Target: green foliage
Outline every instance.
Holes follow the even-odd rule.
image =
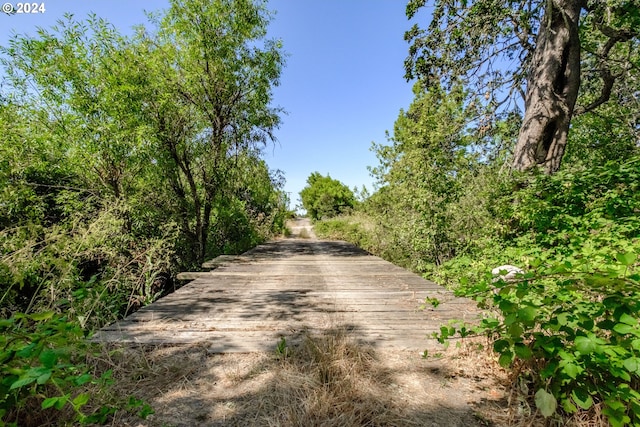
[[[585,169],[595,165],[601,165],[611,160],[625,161],[638,153],[638,146],[637,142],[640,137],[640,131],[636,124],[637,113],[640,109],[640,101],[637,97],[624,95],[614,97],[611,102],[598,108],[597,112],[579,115],[572,120],[572,125],[566,152],[564,158],[565,166],[574,167],[580,163]],[[639,85],[629,84],[630,89]]]
[[[352,190],[344,184],[337,180],[333,179],[329,176],[322,176],[319,172],[314,172],[307,178],[307,186],[300,193],[301,200],[304,208],[312,219],[330,218],[343,213],[347,212],[355,206],[356,202],[355,196]]]
[[[591,250],[608,247],[608,255],[612,257],[615,251],[624,251],[628,241],[637,237],[640,223],[637,213],[640,207],[640,158],[636,157],[624,162],[612,162],[582,171],[567,170],[554,177],[537,177],[525,190],[518,192],[512,203],[514,208],[512,227],[515,233],[525,239],[532,239],[542,247],[552,249],[559,254],[576,257],[591,257]]]
[[[454,208],[463,193],[466,177],[471,175],[478,164],[472,139],[465,129],[469,113],[463,106],[464,92],[459,88],[448,94],[436,88],[424,92],[420,85],[415,85],[414,90],[416,97],[407,112],[401,111],[394,127],[394,133],[389,145],[373,145],[381,166],[371,169],[381,188],[364,203],[364,209],[374,218],[385,235],[386,252],[397,252],[399,256],[386,256],[390,258],[405,258],[403,264],[420,271],[425,271],[445,261],[455,254],[459,247],[467,244],[467,240],[454,237],[459,231],[449,211]]]
[[[380,234],[376,226],[371,220],[369,216],[360,212],[354,212],[350,214],[317,221],[314,225],[314,231],[320,238],[348,241],[364,249],[373,253],[381,253],[382,249],[377,238]]]
[[[517,373],[518,381],[544,417],[570,416],[598,404],[613,425],[640,423],[638,353],[640,298],[638,259],[640,252],[640,162],[631,131],[599,132],[592,121],[577,122],[571,162],[555,175],[525,174],[505,170],[502,163],[508,160],[504,150],[515,137],[513,122],[505,121],[486,136],[466,129],[462,105],[455,106],[455,95],[418,91],[415,103],[397,121],[392,145],[376,147],[381,165],[373,170],[379,178],[380,187],[353,215],[317,223],[317,234],[353,241],[375,254],[418,271],[431,271],[431,278],[456,290],[460,295],[475,298],[488,315],[479,325],[447,324],[434,336],[444,344],[449,337],[481,333],[490,337],[501,364]],[[511,281],[497,280],[486,272],[504,263],[523,267],[526,274]],[[432,246],[436,235],[441,235],[438,246]],[[617,111],[604,109],[613,118]]]
[[[440,272],[456,282],[458,294],[475,298],[481,306],[492,311],[494,315],[483,319],[475,331],[492,336],[500,364],[518,371],[525,378],[542,414],[549,416],[557,411],[568,415],[600,403],[612,426],[640,423],[640,373],[638,369],[640,293],[640,276],[638,272],[640,248],[640,224],[637,213],[640,208],[638,188],[640,158],[634,157],[626,162],[610,163],[587,170],[566,170],[550,177],[544,175],[514,178],[516,182],[526,180],[527,186],[495,201],[502,216],[495,219],[510,231],[491,240],[472,257],[459,257],[445,264]],[[512,281],[498,280],[484,273],[492,266],[513,263],[525,267],[526,273]]]
[[[549,173],[555,173],[560,167],[567,140],[567,135],[573,116],[592,112],[612,99],[630,108],[626,117],[631,128],[637,129],[637,90],[640,74],[637,67],[640,38],[640,3],[636,0],[566,2],[544,1],[525,2],[513,0],[499,1],[437,0],[430,4],[428,24],[421,28],[417,23],[404,35],[410,44],[409,55],[405,62],[406,79],[417,78],[424,87],[453,87],[461,81],[465,82],[470,104],[481,100],[480,95],[485,94],[479,112],[485,116],[480,121],[483,127],[491,127],[509,113],[519,114],[521,106],[516,97],[524,98],[525,112],[513,159],[514,168],[521,170],[541,166]],[[407,16],[412,19],[427,4],[426,0],[409,0],[406,9]],[[560,97],[547,96],[549,92],[562,93]],[[556,132],[549,133],[552,123]],[[621,148],[625,144],[614,144]]]
[[[83,356],[88,350],[83,331],[77,324],[57,315],[52,311],[28,315],[18,313],[10,318],[0,321],[0,416],[0,423],[13,423],[28,418],[32,419],[32,424],[43,423],[46,418],[53,416],[46,411],[71,409],[74,421],[85,423],[104,422],[109,414],[115,413],[116,408],[106,406],[89,413],[82,409],[90,400],[90,395],[82,389],[89,384],[96,384],[104,387],[109,383],[110,371],[105,372],[100,378],[95,378],[83,361]]]
[[[248,164],[241,159],[254,158],[260,148],[273,138],[273,130],[279,126],[281,109],[271,106],[272,88],[278,85],[284,58],[279,40],[265,40],[266,30],[270,17],[262,3],[245,0],[194,0],[186,2],[173,1],[166,15],[157,21],[157,31],[152,37],[141,32],[138,39],[140,54],[146,61],[142,72],[149,76],[151,91],[144,113],[154,132],[160,163],[169,170],[164,179],[176,197],[172,209],[183,219],[180,223],[196,263],[201,264],[206,255],[215,255],[209,243],[212,225],[217,220],[211,217],[219,205],[233,204],[234,179],[239,175],[245,177],[244,186],[256,178],[241,166]],[[281,191],[281,187],[271,185],[271,193]],[[270,176],[266,182],[274,184]]]
[[[81,203],[68,194],[65,200],[86,209],[55,224],[47,226],[34,220],[0,231],[0,240],[3,250],[0,259],[2,314],[7,317],[16,311],[58,310],[67,312],[71,319],[85,328],[91,329],[116,319],[130,310],[152,301],[163,291],[163,275],[170,271],[172,263],[172,247],[169,240],[176,235],[175,229],[168,223],[164,235],[139,241],[127,228],[127,210],[123,203],[101,208],[93,198]],[[64,209],[71,207],[65,203],[58,207]]]
[[[157,298],[171,287],[172,271],[198,266],[205,255],[215,256],[223,252],[242,252],[284,227],[283,179],[260,159],[259,146],[265,142],[279,121],[278,110],[269,106],[271,85],[276,85],[283,57],[276,42],[265,41],[262,50],[257,43],[264,37],[268,16],[263,7],[249,2],[211,1],[176,2],[159,22],[157,34],[142,32],[130,38],[122,37],[112,26],[95,16],[81,23],[68,16],[51,30],[41,29],[36,37],[16,36],[1,52],[9,92],[0,106],[0,204],[3,208],[0,218],[0,265],[2,314],[43,309],[66,310],[85,327],[97,327]],[[216,91],[217,107],[205,100],[210,90]],[[203,57],[217,71],[203,74]],[[224,117],[213,117],[211,109],[226,112]],[[195,12],[203,21],[190,20]]]
[[[606,415],[614,426],[640,422],[640,374],[638,354],[640,343],[640,328],[638,322],[640,283],[636,267],[640,244],[636,243],[632,252],[620,253],[613,259],[594,264],[593,260],[555,262],[532,259],[530,264],[539,266],[529,270],[523,277],[513,282],[494,281],[489,277],[464,290],[463,295],[473,295],[484,307],[493,307],[499,315],[483,319],[476,331],[491,335],[494,340],[493,348],[498,353],[501,366],[516,368],[530,379],[530,390],[536,390],[536,405],[546,417],[556,412],[551,402],[555,398],[565,413],[572,414],[581,409],[587,410],[595,403],[603,403]]]
[[[271,90],[278,82],[283,56],[279,42],[264,39],[269,18],[264,6],[248,1],[194,1],[174,2],[169,10],[157,19],[155,32],[140,31],[131,38],[122,37],[111,25],[94,16],[85,23],[68,16],[51,30],[40,29],[37,38],[16,37],[2,53],[12,98],[25,117],[37,117],[49,126],[31,129],[18,123],[10,128],[15,137],[4,140],[7,144],[31,133],[62,155],[63,172],[75,174],[75,185],[104,199],[124,201],[127,206],[127,220],[132,232],[149,237],[161,234],[168,216],[180,229],[178,262],[186,268],[199,265],[206,256],[213,256],[224,250],[230,242],[218,239],[212,244],[212,225],[219,220],[213,217],[220,205],[235,204],[237,186],[263,188],[261,198],[279,199],[277,203],[249,206],[248,212],[251,231],[262,239],[277,229],[261,226],[264,216],[275,220],[268,224],[281,228],[281,183],[275,173],[259,165],[260,149],[272,136],[273,129],[278,126],[280,109],[271,107]],[[239,234],[226,228],[223,235]]]
[[[270,15],[262,3],[245,0],[171,1],[171,8],[155,17],[151,31],[140,27],[132,37],[122,36],[113,26],[95,16],[81,22],[68,15],[51,29],[39,29],[35,36],[16,35],[0,52],[4,92],[0,95],[0,317],[2,332],[2,416],[20,421],[36,400],[44,415],[53,408],[74,412],[74,421],[103,422],[113,413],[109,407],[87,416],[80,410],[89,406],[83,384],[86,368],[80,360],[88,351],[83,342],[84,335],[131,312],[174,289],[174,273],[199,266],[205,256],[242,252],[283,230],[287,207],[281,171],[270,171],[260,151],[272,138],[282,110],[272,106],[272,88],[278,84],[284,56],[279,41],[264,39]],[[151,409],[140,401],[130,400],[128,409],[147,416]],[[37,319],[41,312],[51,313],[48,319]]]
[[[281,336],[276,348],[275,353],[276,353],[276,357],[280,359],[286,359],[289,355],[289,350],[290,352],[289,346],[284,336]]]
[[[568,5],[551,2],[523,2],[515,0],[500,1],[436,0],[430,7],[429,22],[423,28],[418,23],[405,33],[405,40],[410,43],[409,54],[405,61],[406,79],[418,78],[427,86],[444,84],[449,87],[462,80],[468,83],[467,88],[474,98],[479,94],[486,95],[489,115],[499,113],[501,109],[519,110],[517,103],[505,104],[505,92],[511,97],[526,93],[526,85],[531,83],[530,74],[536,48],[547,49],[549,45],[537,46],[537,36],[552,10],[561,14]],[[582,2],[579,26],[580,51],[583,64],[581,73],[582,85],[576,112],[583,113],[599,106],[598,100],[608,101],[606,88],[619,100],[637,102],[637,97],[631,94],[638,81],[637,56],[640,33],[640,6],[636,0],[594,1]],[[408,0],[405,12],[409,18],[422,18],[421,8],[426,8],[427,0]]]

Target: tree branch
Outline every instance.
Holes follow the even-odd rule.
[[[627,41],[634,37],[635,33],[625,30],[617,30],[607,26],[603,25],[600,28],[601,32],[609,38],[598,54],[599,60],[599,73],[602,80],[603,84],[599,97],[587,106],[583,107],[579,107],[574,110],[574,117],[591,111],[603,104],[607,102],[610,98],[615,81],[618,76],[612,74],[608,62],[609,57],[611,50],[617,43]]]

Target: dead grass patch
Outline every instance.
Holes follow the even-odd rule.
[[[285,353],[212,354],[206,345],[121,347],[108,345],[90,361],[97,376],[108,369],[113,372],[113,384],[105,388],[95,385],[87,387],[93,396],[91,410],[98,411],[102,404],[120,408],[110,419],[110,425],[143,427],[232,426],[542,426],[594,427],[607,425],[598,407],[569,419],[545,419],[538,415],[531,403],[518,397],[506,372],[498,366],[484,341],[465,340],[459,349],[453,348],[426,359],[410,352],[375,349],[359,343],[338,327],[321,335],[304,335],[294,343],[288,343]],[[135,415],[141,407],[127,408],[131,396],[153,406],[156,412],[145,420]],[[49,417],[39,414],[40,425],[64,425],[64,416]]]
[[[459,350],[449,351],[441,358],[422,359],[418,354],[393,350],[378,351],[349,337],[339,327],[320,335],[304,335],[294,343],[287,343],[286,353],[210,354],[206,346],[144,346],[133,348],[108,348],[96,364],[112,370],[115,381],[108,392],[109,396],[133,396],[152,405],[156,413],[143,421],[130,411],[121,411],[114,416],[113,425],[158,427],[183,426],[423,426],[473,426],[488,425],[474,405],[482,402],[482,396],[490,396],[494,381],[478,377],[479,373],[473,366],[481,358]]]
[[[302,228],[297,236],[299,238],[306,239],[310,239],[311,237],[311,236],[307,228]]]

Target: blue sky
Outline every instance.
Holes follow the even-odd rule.
[[[350,187],[366,185],[371,190],[373,184],[366,167],[377,165],[376,157],[369,149],[372,141],[385,142],[385,130],[391,130],[400,108],[407,108],[413,97],[410,84],[404,80],[403,61],[407,55],[408,45],[403,39],[404,32],[411,26],[404,13],[406,2],[402,0],[269,0],[269,8],[277,12],[269,30],[271,38],[281,38],[289,56],[282,75],[281,84],[274,92],[274,104],[282,107],[288,112],[276,134],[278,142],[266,149],[265,157],[271,168],[284,170],[287,181],[285,191],[289,192],[294,205],[310,173],[317,171],[342,181]],[[5,45],[12,32],[34,34],[37,27],[50,27],[68,11],[78,18],[85,18],[91,11],[114,25],[125,34],[135,25],[148,22],[143,11],[154,11],[168,7],[168,0],[49,0],[43,2],[46,10],[43,14],[8,15],[0,14],[0,45]]]

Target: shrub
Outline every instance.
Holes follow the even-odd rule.
[[[86,414],[82,409],[90,401],[90,394],[82,388],[90,383],[107,384],[111,372],[107,371],[99,378],[94,378],[84,360],[89,348],[85,341],[82,328],[67,318],[48,311],[29,315],[18,313],[8,319],[0,320],[0,378],[0,425],[41,425],[48,419],[57,417],[50,410],[71,411],[71,415],[66,417],[79,422],[103,422],[115,409],[107,406],[103,407],[91,414]]]
[[[559,412],[570,414],[599,405],[611,424],[615,426],[640,424],[640,281],[638,257],[640,250],[640,196],[638,191],[640,158],[617,164],[611,163],[583,171],[569,169],[552,176],[532,176],[524,188],[497,201],[497,205],[512,204],[513,221],[505,222],[506,216],[495,219],[509,226],[505,237],[488,238],[482,249],[472,257],[458,257],[445,264],[439,273],[451,282],[457,282],[458,294],[472,297],[494,314],[482,320],[476,331],[491,336],[501,364],[512,369],[527,387],[540,413],[548,417]],[[528,271],[515,281],[495,280],[491,275],[481,273],[504,263],[516,263]]]

